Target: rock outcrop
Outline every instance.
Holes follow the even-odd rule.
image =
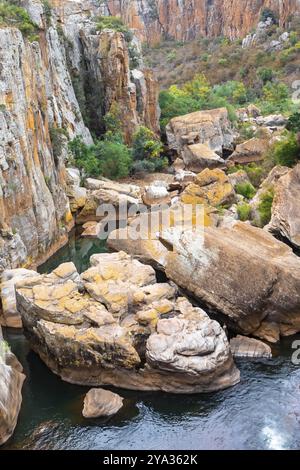
[[[271,232],[286,239],[299,250],[300,246],[300,164],[285,173],[277,182],[274,186],[274,200],[272,210],[272,218],[270,223],[267,228]]]
[[[173,151],[177,152],[178,156],[186,161],[186,153],[193,149],[195,144],[204,144],[211,150],[220,156],[223,156],[223,151],[227,149],[233,150],[234,134],[231,126],[226,108],[222,108],[206,111],[199,111],[183,116],[173,118],[167,126],[166,131],[169,147]]]
[[[118,240],[117,233],[112,233],[108,243],[112,248],[125,250],[157,264],[166,274],[168,278],[187,291],[213,312],[221,314],[230,327],[242,334],[254,336],[272,342],[278,342],[281,336],[287,336],[300,332],[300,260],[287,245],[278,241],[265,231],[244,223],[238,222],[229,227],[216,228],[207,226],[201,232],[170,229],[160,234],[160,239],[136,241],[132,243],[130,239]]]
[[[158,99],[159,87],[151,70],[146,68],[142,70],[130,69],[129,47],[122,33],[106,30],[99,34],[86,34],[82,30],[80,34],[83,50],[83,55],[88,67],[88,75],[92,92],[94,118],[103,123],[103,117],[116,106],[126,142],[130,144],[133,135],[139,125],[145,125],[159,135],[159,112]]]
[[[22,397],[21,392],[23,383],[25,378],[22,367],[16,358],[10,351],[2,336],[1,327],[0,328],[0,446],[6,442],[12,435],[16,426],[22,401]]]
[[[16,328],[22,328],[22,323],[21,318],[17,311],[16,305],[15,284],[21,280],[36,275],[35,271],[20,268],[18,269],[10,270],[6,270],[2,273],[1,277],[0,290],[0,296],[2,308],[0,314],[0,323],[2,326]]]
[[[170,38],[182,41],[191,40],[202,36],[212,37],[225,36],[231,39],[242,38],[254,28],[259,21],[261,12],[267,7],[279,16],[281,26],[287,25],[290,16],[300,12],[299,0],[261,0],[257,1],[241,0],[193,0],[185,0],[181,1],[169,0],[106,0],[105,2],[111,15],[120,15],[127,24],[136,30],[141,39],[152,44],[158,43],[162,38]]]
[[[1,70],[0,83],[0,265],[0,270],[33,263],[37,259],[42,259],[50,255],[53,250],[66,241],[66,232],[72,220],[68,200],[65,193],[64,140],[62,129],[71,136],[81,135],[86,142],[92,142],[89,132],[84,126],[78,104],[74,93],[57,31],[53,28],[41,32],[40,42],[29,43],[16,28],[0,28],[0,54]],[[53,139],[58,139],[60,145],[54,150]]]
[[[98,388],[94,388],[89,391],[86,395],[84,401],[84,406],[82,414],[86,418],[92,418],[107,417],[115,415],[123,406],[123,398],[117,394],[103,389]]]
[[[262,161],[265,157],[268,150],[270,146],[270,139],[258,138],[253,138],[238,145],[235,150],[232,154],[227,160],[236,164],[245,164]]]
[[[233,362],[225,333],[219,324],[211,320],[203,310],[193,307],[186,299],[178,297],[176,286],[168,283],[160,284],[156,283],[155,271],[149,266],[143,265],[124,253],[94,255],[91,259],[92,267],[82,275],[80,281],[73,264],[61,265],[53,274],[36,276],[17,285],[17,306],[22,317],[25,333],[32,347],[53,372],[69,382],[93,386],[112,385],[130,389],[147,390],[160,390],[177,393],[189,393],[219,390],[235,384],[239,381],[239,374]]]

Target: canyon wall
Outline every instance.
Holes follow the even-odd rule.
[[[214,37],[223,35],[232,39],[245,37],[258,22],[263,9],[268,8],[275,12],[279,17],[281,26],[285,26],[292,15],[300,12],[300,0],[295,0],[106,0],[105,3],[110,14],[121,16],[127,25],[135,29],[140,39],[151,44],[157,43],[163,38],[170,38],[182,41],[190,40],[200,37]]]
[[[53,1],[50,14],[45,12],[41,0],[24,0],[21,5],[26,8],[37,27],[38,37],[32,42],[22,36],[18,28],[2,27],[0,31],[0,257],[0,270],[22,266],[30,266],[45,259],[67,240],[67,233],[73,222],[66,193],[65,165],[67,157],[67,140],[80,135],[87,144],[92,143],[89,118],[93,115],[97,128],[91,128],[101,134],[104,116],[115,102],[120,106],[121,118],[127,142],[131,141],[133,133],[140,124],[144,124],[159,133],[159,110],[157,105],[158,87],[150,70],[134,70],[130,65],[129,46],[120,33],[97,33],[93,17],[106,12],[105,7],[99,7],[99,1]],[[142,58],[137,65],[143,69]]]

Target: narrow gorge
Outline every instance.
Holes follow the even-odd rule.
[[[298,353],[300,329],[300,117],[299,105],[300,41],[300,0],[123,0],[0,0],[0,444],[3,449],[91,449],[248,449],[298,449],[300,375]]]

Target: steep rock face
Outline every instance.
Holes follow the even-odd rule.
[[[8,349],[5,342],[3,341],[2,332],[0,326],[0,445],[6,442],[11,436],[16,426],[22,400],[21,390],[25,377],[22,372],[22,367],[16,358]]]
[[[158,87],[151,70],[147,69],[143,71],[137,70],[130,70],[130,61],[127,44],[122,33],[107,30],[97,35],[86,35],[81,31],[84,58],[89,72],[89,79],[93,83],[95,103],[94,104],[95,114],[100,123],[104,115],[109,112],[114,104],[116,104],[126,141],[130,143],[133,135],[139,124],[143,124],[159,134]]]
[[[282,176],[275,185],[275,193],[272,211],[272,218],[268,227],[269,231],[278,236],[282,236],[298,249],[300,248],[300,164],[299,164]]]
[[[53,372],[69,382],[93,386],[109,385],[138,390],[160,390],[176,393],[194,393],[218,390],[234,385],[239,382],[239,373],[234,364],[225,332],[217,322],[211,320],[202,309],[194,308],[186,299],[178,297],[176,286],[168,283],[157,284],[154,269],[138,262],[123,252],[112,254],[98,254],[91,257],[92,267],[82,274],[80,279],[72,262],[62,265],[51,274],[25,280],[17,285],[17,307],[22,317],[25,333],[32,347]]]
[[[66,229],[71,220],[69,205],[64,189],[65,176],[63,152],[58,152],[54,155],[51,138],[57,132],[56,128],[64,128],[70,137],[80,134],[87,141],[92,141],[89,132],[84,126],[61,49],[58,34],[52,27],[40,34],[40,43],[35,42],[31,44],[25,40],[17,29],[7,28],[0,30],[0,60],[1,64],[0,85],[0,204],[0,270],[7,267],[12,268],[21,264],[29,264],[48,255],[54,247],[63,242],[66,236]]]
[[[144,124],[155,132],[159,134],[159,126],[158,85],[152,71],[143,66],[140,44],[135,37],[130,43],[126,42],[122,34],[107,30],[100,34],[96,32],[94,19],[98,16],[109,14],[108,10],[103,2],[92,0],[81,2],[74,0],[53,0],[49,3],[53,6],[53,20],[63,31],[69,64],[76,87],[84,97],[85,107],[92,107],[92,112],[88,112],[89,124],[96,133],[103,130],[103,116],[110,111],[112,103],[117,103],[120,110],[120,118],[127,143],[131,143],[132,135],[138,125]],[[130,64],[130,49],[135,56],[134,65],[138,70]]]
[[[184,41],[203,36],[212,37],[224,35],[232,39],[245,36],[258,23],[261,12],[264,8],[269,8],[279,15],[281,26],[287,24],[289,16],[300,12],[300,0],[180,0],[106,0],[105,4],[112,15],[120,15],[129,26],[135,29],[142,40],[153,44],[158,42],[163,38],[171,38]]]

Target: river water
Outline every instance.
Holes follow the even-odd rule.
[[[241,383],[233,388],[213,394],[186,396],[179,396],[160,393],[148,393],[117,390],[125,399],[123,409],[115,416],[109,419],[89,420],[84,419],[81,414],[84,396],[88,388],[76,386],[65,383],[49,371],[36,354],[31,351],[27,342],[21,332],[5,331],[6,336],[14,352],[22,362],[27,377],[23,390],[23,402],[18,424],[14,435],[6,445],[5,449],[103,449],[107,450],[146,449],[190,450],[215,449],[300,449],[300,367],[292,364],[293,344],[295,340],[300,340],[300,336],[283,340],[280,347],[274,349],[275,357],[271,360],[240,360],[236,361],[241,373]],[[77,239],[73,235],[69,244],[59,252],[40,269],[41,272],[48,272],[62,262],[72,260],[80,271],[87,268],[89,258],[94,252],[105,251],[104,243]]]

